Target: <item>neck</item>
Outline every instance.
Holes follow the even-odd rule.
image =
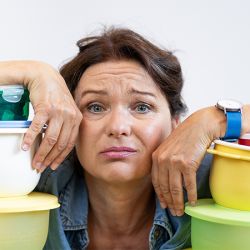
[[[128,235],[135,234],[141,231],[141,229],[148,225],[149,229],[152,224],[155,206],[154,194],[150,176],[140,180],[124,184],[112,184],[97,180],[91,176],[85,174],[86,183],[88,188],[90,205],[89,210],[89,225],[91,228],[94,224],[95,230],[99,230],[108,235],[110,234],[123,235]]]

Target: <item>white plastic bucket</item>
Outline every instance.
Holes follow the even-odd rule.
[[[25,195],[31,192],[36,186],[38,182],[40,177],[40,173],[33,169],[31,164],[34,154],[36,150],[39,145],[40,141],[42,135],[37,137],[35,142],[32,147],[29,151],[23,151],[21,148],[21,144],[25,133],[30,123],[29,121],[10,121],[10,127],[3,128],[0,123],[0,184],[0,197],[9,197],[20,196]]]

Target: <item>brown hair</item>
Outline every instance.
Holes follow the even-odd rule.
[[[99,36],[93,36],[84,38],[78,41],[79,53],[71,60],[60,68],[60,73],[64,78],[68,87],[72,95],[80,79],[85,70],[92,65],[103,62],[114,60],[121,60],[126,59],[133,60],[140,63],[165,95],[170,107],[171,116],[176,116],[186,111],[186,106],[183,101],[181,96],[181,92],[183,85],[183,80],[181,68],[179,61],[173,54],[172,52],[159,48],[132,30],[111,27],[110,29],[106,30]]]

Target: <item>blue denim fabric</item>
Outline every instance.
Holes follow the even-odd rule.
[[[49,231],[44,250],[86,250],[89,242],[87,227],[88,217],[88,193],[82,174],[75,168],[73,159],[68,159],[55,171],[48,169],[43,173],[35,191],[45,192],[53,194],[57,196],[61,205],[58,209],[51,210],[50,214]],[[190,236],[191,227],[190,226],[190,218],[187,214],[180,217],[172,216],[167,209],[162,209],[156,197],[156,209],[152,226],[149,237],[149,250],[175,250],[190,247],[191,243]],[[211,197],[208,184],[209,170],[212,158],[211,156],[206,155],[197,173],[197,181],[198,197],[201,198]],[[186,201],[186,193],[185,198]]]

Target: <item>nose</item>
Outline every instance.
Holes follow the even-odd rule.
[[[118,138],[122,136],[128,136],[131,134],[132,128],[132,118],[128,110],[125,110],[120,108],[116,108],[116,109],[111,111],[107,120],[106,129],[106,133],[108,136],[112,136]]]

